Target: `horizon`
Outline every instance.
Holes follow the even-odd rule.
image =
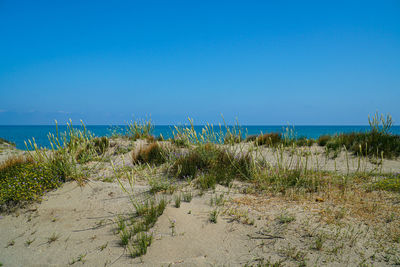
[[[180,1],[161,2],[117,1],[54,2],[0,1],[0,32],[2,39],[0,46],[0,125],[29,125],[52,126],[55,120],[62,122],[83,120],[86,125],[125,125],[133,115],[138,119],[150,114],[153,121],[160,125],[185,125],[189,113],[197,125],[211,124],[216,125],[222,121],[220,114],[224,114],[227,124],[233,125],[238,117],[240,125],[269,126],[294,125],[303,126],[368,126],[368,116],[378,111],[383,114],[391,114],[395,123],[400,117],[398,102],[400,98],[400,22],[400,1],[336,1],[332,4],[318,1],[276,3],[252,1],[245,4],[238,1],[220,2],[204,1],[200,4]]]

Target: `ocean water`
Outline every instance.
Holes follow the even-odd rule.
[[[56,126],[3,126],[0,125],[0,137],[15,143],[17,148],[22,149],[26,149],[24,141],[34,138],[39,147],[49,147],[48,133],[56,133]],[[320,136],[326,134],[334,135],[335,134],[353,132],[363,132],[367,131],[371,128],[368,126],[291,126],[296,137],[318,138]],[[249,135],[257,135],[261,133],[274,132],[280,132],[282,133],[286,131],[287,126],[268,126],[264,125],[256,126],[253,125],[249,126],[241,126],[243,133]],[[114,132],[122,132],[126,130],[126,126],[89,125],[85,127],[96,136],[110,136]],[[166,138],[172,137],[173,126],[163,125],[156,125],[153,133],[156,137],[161,134]],[[391,129],[391,133],[400,135],[400,126],[393,126]],[[67,126],[63,125],[58,126],[60,133],[67,131]],[[200,133],[204,126],[195,126],[195,130]],[[215,131],[219,132],[221,128],[213,126]],[[73,126],[78,129],[82,129],[78,126]],[[224,126],[221,132],[225,132]]]

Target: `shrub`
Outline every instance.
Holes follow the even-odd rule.
[[[282,143],[282,134],[280,133],[268,133],[258,136],[255,142],[257,145],[276,146],[281,143]]]
[[[333,137],[327,142],[326,146],[329,151],[338,151],[344,147],[356,155],[372,156],[376,156],[381,157],[381,152],[385,158],[391,158],[400,156],[400,135],[393,135],[375,131],[372,131],[364,133],[344,133]]]
[[[60,176],[55,173],[53,169],[46,164],[33,162],[31,159],[27,159],[22,157],[12,158],[8,160],[0,165],[0,211],[8,210],[12,208],[30,201],[38,200],[40,197],[48,191],[57,187],[61,184],[62,180]]]
[[[295,142],[295,144],[298,146],[307,146],[309,147],[313,145],[315,141],[314,139],[308,139],[305,137],[302,137],[298,138]]]
[[[132,158],[133,164],[143,163],[147,163],[157,165],[163,164],[166,160],[166,153],[164,149],[157,143],[153,143],[143,148],[139,149],[138,153],[132,152]]]
[[[331,138],[331,136],[329,135],[323,135],[319,137],[317,141],[318,145],[321,146],[325,146]]]

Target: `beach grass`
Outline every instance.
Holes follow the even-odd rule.
[[[391,117],[380,117],[376,114],[370,121],[371,130],[364,133],[350,133],[331,136],[322,136],[316,140],[295,137],[290,131],[286,133],[267,133],[249,137],[243,136],[240,127],[223,131],[214,131],[210,124],[200,133],[195,131],[192,123],[187,127],[176,127],[174,138],[170,140],[157,139],[152,134],[153,127],[151,121],[142,121],[130,124],[129,142],[131,162],[128,167],[123,160],[119,167],[111,163],[116,180],[129,199],[134,213],[121,215],[115,220],[116,232],[119,236],[120,244],[131,257],[140,257],[146,253],[154,238],[153,227],[168,205],[167,194],[173,201],[173,206],[178,208],[189,204],[193,197],[191,190],[181,190],[181,184],[187,184],[203,193],[220,185],[230,188],[239,181],[243,186],[240,190],[250,195],[266,196],[296,203],[330,203],[333,208],[321,211],[320,221],[327,224],[339,225],[351,214],[352,219],[357,219],[370,226],[386,225],[379,230],[380,240],[394,244],[400,243],[400,211],[396,203],[396,196],[400,191],[400,176],[395,173],[384,173],[380,168],[386,158],[396,159],[400,154],[399,136],[390,134]],[[85,130],[84,124],[81,132],[70,126],[65,134],[49,135],[52,150],[39,149],[33,140],[28,142],[31,149],[26,157],[13,157],[0,165],[0,206],[4,210],[37,200],[47,192],[59,186],[66,181],[76,181],[82,186],[86,180],[85,167],[113,150],[108,137],[95,137]],[[208,216],[209,223],[218,223],[220,217],[228,215],[231,220],[249,225],[255,225],[248,211],[224,207],[226,200],[224,194],[216,195],[215,191],[210,200],[213,207]],[[312,234],[311,250],[324,252],[330,242],[329,235],[321,232]],[[286,258],[303,264],[306,260],[306,254],[294,247],[288,246],[281,248],[280,253]],[[299,218],[284,209],[273,221],[280,227],[284,228],[296,223]],[[150,189],[139,199],[135,191],[136,179],[144,176]],[[315,148],[322,150],[319,146],[327,148],[325,161],[335,161],[335,170],[325,169]],[[336,169],[336,160],[329,158],[333,152],[343,160],[340,171]],[[51,240],[50,244],[58,240],[55,233]],[[351,168],[355,161],[359,165]]]

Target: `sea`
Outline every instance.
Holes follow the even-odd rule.
[[[272,132],[289,133],[291,137],[300,138],[300,137],[313,138],[315,139],[322,135],[333,135],[342,133],[357,132],[365,132],[370,130],[370,125],[344,126],[333,125],[321,126],[309,126],[301,125],[297,126],[279,125],[242,125],[240,127],[242,135],[255,135]],[[27,150],[26,144],[24,143],[34,139],[38,147],[50,148],[50,143],[48,137],[49,133],[56,134],[56,125],[33,125],[21,126],[23,125],[14,126],[0,125],[0,137],[15,143],[18,149]],[[124,134],[127,129],[127,125],[118,125],[114,126],[106,125],[87,125],[86,128],[95,136],[110,136],[114,134]],[[154,125],[153,135],[157,136],[161,135],[165,138],[173,137],[174,126],[170,125]],[[390,130],[390,133],[400,135],[400,126],[395,125]],[[214,131],[219,133],[221,130],[223,135],[226,131],[226,126],[220,127],[214,126]],[[67,125],[58,125],[59,134],[67,131]],[[197,125],[193,127],[196,132],[201,133],[205,126]],[[83,130],[81,126],[73,126],[77,129]],[[232,130],[234,126],[227,126]]]

